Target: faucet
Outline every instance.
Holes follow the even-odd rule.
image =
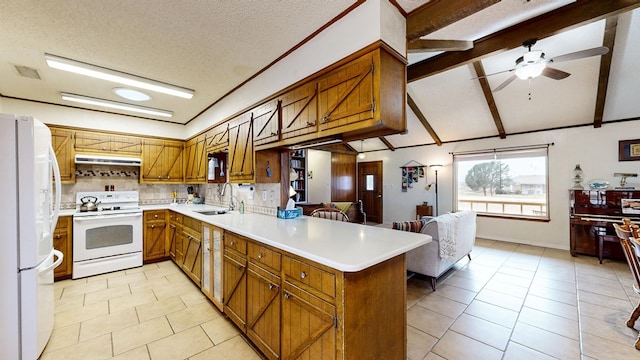
[[[229,188],[229,211],[233,211],[234,210],[233,195],[233,190],[232,186],[229,182],[225,182],[222,187],[220,194],[221,197],[224,196],[225,190],[228,184]]]

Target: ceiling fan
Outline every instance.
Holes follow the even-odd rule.
[[[547,60],[544,53],[540,50],[532,50],[538,39],[530,39],[523,42],[522,46],[529,50],[515,61],[515,66],[511,69],[487,75],[488,76],[494,75],[506,72],[515,72],[492,91],[496,92],[500,91],[512,82],[517,78],[524,80],[534,78],[541,75],[548,77],[555,80],[560,80],[570,76],[570,73],[550,67],[549,64],[579,59],[594,56],[600,56],[608,53],[609,49],[604,46],[587,49],[558,56]]]

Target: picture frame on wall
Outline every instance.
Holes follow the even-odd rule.
[[[619,140],[619,152],[618,156],[620,161],[636,161],[640,160],[640,139],[636,139],[632,140]]]

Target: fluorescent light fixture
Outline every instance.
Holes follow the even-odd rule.
[[[289,147],[289,149],[293,150],[304,149],[308,148],[321,146],[338,143],[340,143],[343,141],[340,139],[331,139],[333,140],[329,140],[317,142],[313,142],[305,144],[294,145]]]
[[[164,110],[141,106],[118,102],[102,99],[67,93],[62,92],[61,95],[63,100],[104,107],[121,110],[136,112],[151,115],[166,117],[173,117],[173,112]]]
[[[45,53],[45,58],[48,65],[53,68],[78,74],[139,88],[156,92],[162,93],[187,99],[191,99],[196,91],[133,75],[69,59]]]

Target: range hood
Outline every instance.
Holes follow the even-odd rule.
[[[141,167],[141,159],[132,157],[121,157],[100,155],[88,154],[75,154],[75,164],[87,164],[110,165],[128,166],[132,166]]]

